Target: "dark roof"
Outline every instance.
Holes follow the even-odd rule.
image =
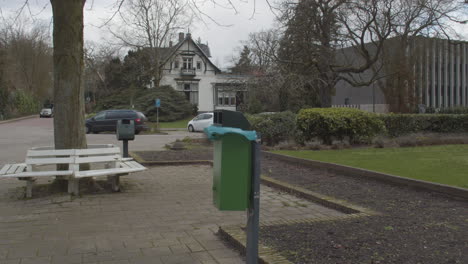
[[[205,54],[207,57],[211,57],[211,55],[209,47],[207,44],[203,44],[199,43],[200,44],[197,44],[200,48]]]
[[[191,41],[206,57],[208,61],[216,70],[216,71],[221,72],[221,71],[209,58],[211,57],[210,50],[208,46],[209,45],[199,43],[198,45],[193,39],[192,39],[190,34],[187,34],[184,40],[171,47],[160,48],[162,61],[164,63],[168,61],[174,54],[182,45],[186,40]]]

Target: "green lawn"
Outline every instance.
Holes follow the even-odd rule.
[[[468,145],[445,145],[443,146],[413,147],[409,148],[388,148],[380,149],[374,148],[319,151],[273,151],[277,153],[302,158],[334,163],[376,171],[411,178],[446,184],[466,188],[468,188]]]
[[[159,125],[160,128],[187,128],[187,123],[194,117],[190,117],[185,119],[171,122],[160,122]],[[155,121],[153,124],[156,125]]]

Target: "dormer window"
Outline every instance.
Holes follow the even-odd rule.
[[[175,61],[174,64],[174,68],[177,69],[179,68],[179,61]]]
[[[182,67],[184,67],[181,69],[193,69],[193,59],[191,58],[183,58],[183,63]]]
[[[200,70],[201,68],[201,62],[199,61],[197,61],[197,69]]]

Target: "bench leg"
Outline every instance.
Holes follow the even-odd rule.
[[[75,178],[69,178],[68,181],[68,193],[71,194],[75,195],[79,195],[79,179]]]
[[[32,194],[33,184],[35,180],[33,179],[29,179],[27,180],[26,181],[26,197],[28,198],[32,198]]]
[[[111,184],[111,187],[112,191],[117,192],[121,191],[120,190],[120,186],[119,185],[120,181],[120,177],[117,175],[113,175],[115,176],[108,176],[108,180]]]

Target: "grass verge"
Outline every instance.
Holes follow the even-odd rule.
[[[404,148],[391,148],[379,149],[375,148],[315,151],[303,150],[305,151],[274,151],[274,153],[282,154],[301,158],[333,163],[371,170],[400,176],[410,178],[445,184],[464,188],[468,188],[468,145],[444,145],[442,146],[412,147]]]
[[[160,122],[159,124],[159,128],[169,129],[172,128],[185,128],[187,127],[187,123],[194,117],[190,117],[185,119],[171,122]],[[147,122],[148,126],[156,128],[156,122]]]

